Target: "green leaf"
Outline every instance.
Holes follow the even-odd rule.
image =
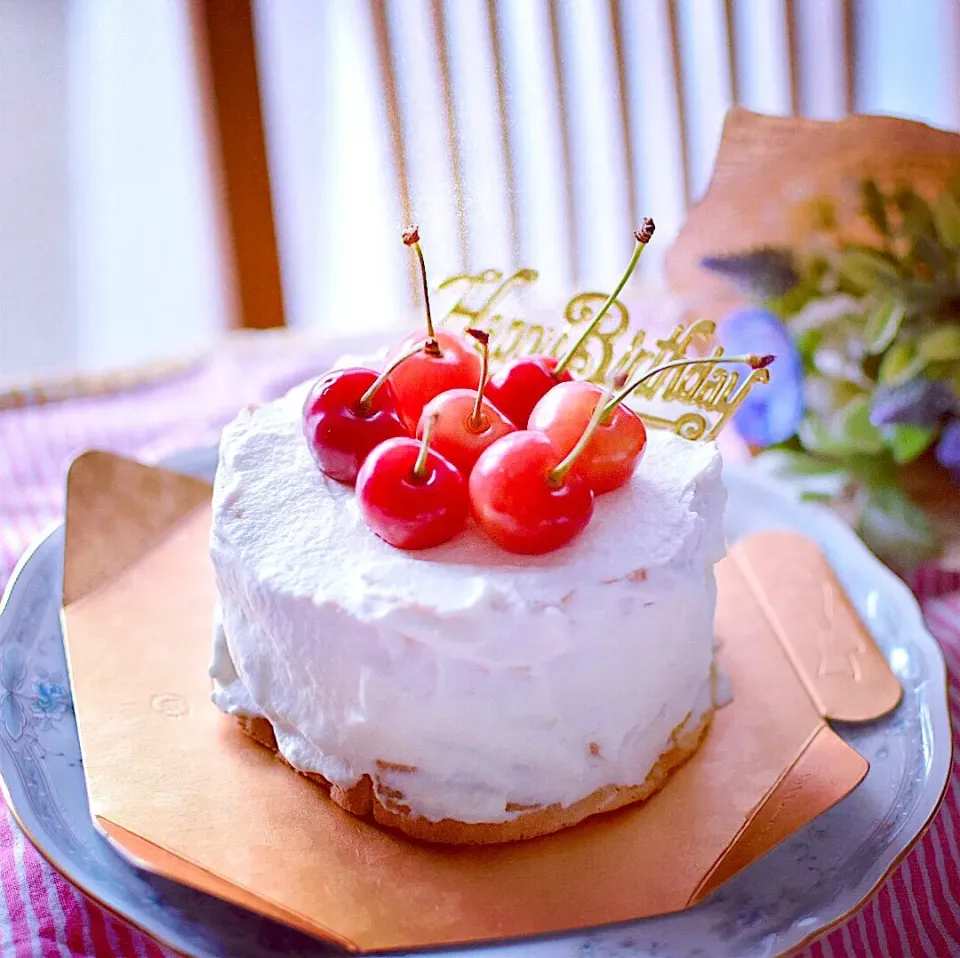
[[[907,261],[915,271],[921,269],[925,271],[927,278],[922,278],[924,282],[929,282],[949,268],[952,256],[941,245],[935,236],[923,235],[914,239]]]
[[[768,309],[786,320],[798,313],[812,300],[819,296],[819,289],[815,284],[807,280],[799,281],[790,289],[780,295],[773,295],[768,297],[765,304]]]
[[[949,308],[950,302],[960,297],[960,277],[955,278],[941,276],[933,281],[907,280],[897,287],[897,296],[905,305],[908,315],[931,312],[938,312],[945,308]]]
[[[797,435],[804,449],[815,455],[840,458],[847,456],[850,452],[840,437],[820,419],[808,414],[801,422],[797,430]]]
[[[813,228],[822,232],[830,232],[837,229],[838,221],[835,200],[830,196],[821,196],[812,201],[810,209]]]
[[[950,381],[960,370],[960,360],[946,361],[938,361],[934,360],[927,363],[923,374],[928,378],[934,380],[946,380],[949,388]]]
[[[811,371],[805,378],[803,389],[804,401],[808,412],[828,423],[836,419],[840,411],[864,392],[861,388],[848,380],[821,375],[815,371]]]
[[[833,474],[843,469],[837,461],[811,456],[799,450],[782,448],[772,448],[764,451],[757,459],[771,474],[784,475],[794,475],[803,477]]]
[[[912,239],[922,236],[935,236],[936,232],[933,215],[928,204],[921,196],[911,189],[903,187],[898,191],[894,200],[902,215],[900,235]]]
[[[846,335],[851,324],[858,324],[862,322],[865,309],[864,300],[843,293],[823,295],[813,292],[809,300],[799,312],[789,318],[792,330],[796,336],[802,331],[813,329],[825,330],[832,327],[835,333],[839,333],[841,338]]]
[[[831,264],[829,259],[826,255],[820,254],[814,254],[809,257],[804,264],[801,265],[800,271],[801,275],[805,275],[808,281],[810,282],[822,293],[821,282],[831,269]]]
[[[903,491],[892,485],[874,486],[869,492],[856,529],[865,542],[881,559],[902,570],[908,570],[937,551],[938,542],[933,526],[925,512],[909,499]]]
[[[905,464],[911,462],[920,456],[932,443],[936,437],[938,431],[937,426],[896,425],[889,428],[887,435],[887,443],[897,464]]]
[[[828,504],[837,496],[813,490],[808,490],[800,493],[799,497],[801,502],[812,502],[824,504]]]
[[[866,324],[863,335],[864,343],[868,353],[875,355],[882,353],[890,346],[899,330],[905,315],[905,308],[901,302],[891,297],[882,299],[868,311]]]
[[[860,395],[829,416],[821,418],[808,414],[800,424],[797,434],[804,448],[809,452],[829,458],[844,458],[855,455],[874,455],[885,450],[883,435],[869,420],[869,401],[866,396]]]
[[[879,485],[896,484],[896,467],[891,457],[872,455],[855,455],[845,460],[845,465],[853,477],[858,477],[863,484],[871,487]]]
[[[790,491],[801,498],[831,499],[841,494],[850,479],[849,475],[838,462],[815,457],[801,451],[784,449],[770,449],[759,455],[755,461],[762,471],[788,486]]]
[[[911,343],[900,342],[894,344],[885,354],[879,370],[879,380],[886,385],[893,386],[902,385],[921,372],[926,362]]]
[[[947,362],[960,359],[960,326],[954,325],[944,325],[925,334],[918,340],[917,347],[920,354],[926,362]]]
[[[806,367],[811,364],[813,357],[824,338],[824,334],[822,330],[817,328],[809,328],[800,333],[796,338],[795,344],[802,361]]]
[[[941,192],[932,205],[932,212],[937,232],[944,245],[951,249],[960,251],[960,198],[950,189]]]
[[[885,237],[889,236],[889,224],[884,196],[873,179],[867,178],[861,184],[861,197],[864,213],[881,235]]]
[[[841,412],[839,420],[840,434],[849,450],[859,453],[870,454],[882,451],[886,447],[880,430],[870,422],[870,403],[868,397],[861,396],[846,405]]]
[[[900,275],[895,263],[880,252],[864,247],[851,247],[841,253],[838,267],[840,275],[850,284],[862,291],[868,292],[878,288],[887,288],[900,282]]]

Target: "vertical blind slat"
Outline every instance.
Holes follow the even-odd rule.
[[[784,12],[786,24],[786,41],[789,71],[789,81],[790,111],[793,116],[798,116],[801,112],[802,94],[801,90],[802,76],[800,68],[800,63],[796,4],[795,0],[784,0]]]
[[[729,79],[732,103],[737,106],[740,102],[738,46],[737,41],[735,25],[734,0],[724,0],[724,24],[727,41],[727,56]],[[673,0],[669,0],[672,4]]]
[[[857,0],[842,0],[843,6],[843,28],[844,50],[845,79],[844,88],[844,107],[847,114],[855,113],[857,109],[858,67],[857,57],[858,53],[857,33],[858,27],[856,5]]]
[[[509,233],[514,264],[519,264],[523,258],[520,238],[517,193],[508,111],[506,85],[504,75],[500,24],[497,11],[497,0],[486,0],[490,42],[493,56],[496,96],[502,154],[503,176],[509,204]]]
[[[685,204],[689,205],[691,198],[691,163],[689,154],[690,142],[684,87],[684,74],[679,33],[678,17],[675,0],[666,0],[672,65],[673,69],[673,89],[675,106],[678,122],[680,141],[681,169]]]
[[[960,4],[955,0],[939,0],[938,15],[943,27],[943,36],[940,48],[945,52],[941,80],[944,89],[948,92],[944,106],[944,125],[949,129],[956,130],[960,129]]]
[[[567,227],[565,231],[568,263],[571,275],[578,281],[581,267],[579,236],[574,191],[569,117],[568,112],[566,79],[563,67],[559,20],[556,5],[552,0],[547,0],[548,16],[551,47],[556,85],[556,102],[559,115],[564,192],[563,205]]]
[[[468,230],[468,269],[473,270],[494,265],[507,268],[515,262],[510,233],[510,200],[504,164],[502,119],[499,113],[495,75],[497,67],[489,30],[489,12],[486,0],[443,0],[453,101],[457,122],[456,130],[464,196],[464,216]]]
[[[219,147],[223,189],[235,268],[235,281],[240,311],[235,320],[243,327],[267,328],[285,325],[283,292],[269,175],[256,54],[252,0],[239,0],[234,4],[211,0],[194,8],[196,41],[205,59],[205,71],[210,83],[212,118]]]
[[[953,123],[955,129],[960,129],[960,18],[956,5],[952,4],[949,9],[953,16],[954,20],[952,51],[951,74],[952,78],[951,85],[954,94],[953,105]]]
[[[567,234],[571,227],[567,219],[560,111],[556,108],[557,84],[554,52],[551,45],[548,6],[545,2],[506,2],[497,4],[500,44],[502,56],[516,192],[522,266],[536,268],[539,278],[529,301],[545,302],[558,300],[569,291],[573,283]]]
[[[617,95],[623,135],[623,163],[626,175],[627,199],[631,224],[635,229],[639,222],[637,187],[637,169],[634,161],[632,132],[633,128],[631,104],[628,95],[628,85],[623,30],[623,24],[620,0],[610,0],[610,11],[612,34],[616,66]]]
[[[431,0],[389,0],[384,3],[393,62],[413,217],[421,230],[431,279],[459,272],[461,264],[456,191],[452,175],[440,65],[437,55],[438,40],[431,9]],[[403,245],[398,243],[399,253],[404,254]],[[407,260],[417,260],[406,251]]]
[[[952,114],[952,123],[953,129],[960,129],[960,12],[955,2],[951,3],[950,0],[942,0],[947,7],[945,18],[949,24],[949,17],[953,19],[952,43],[948,42],[951,52],[950,73],[948,77],[949,88],[953,91]]]
[[[785,115],[791,112],[794,91],[798,89],[792,70],[787,10],[784,0],[739,0],[733,7],[732,35],[737,52],[738,103],[748,109],[766,114]],[[688,49],[688,57],[695,57],[699,72],[709,75],[714,57],[712,46],[719,44],[721,51],[716,57],[722,64],[722,49],[726,40],[722,27],[712,39],[709,30],[709,0],[702,0],[696,9],[702,13],[696,30],[688,15],[686,24],[681,16],[681,41]],[[708,83],[699,82],[697,103],[691,103],[691,122],[695,130],[694,106],[702,106],[703,100],[708,98],[710,111],[723,110],[727,106]],[[730,71],[721,69],[717,73],[719,85],[728,81]],[[704,148],[713,149],[713,144],[704,144]],[[680,3],[681,15],[686,6]]]
[[[394,58],[391,46],[386,11],[381,0],[369,0],[370,14],[373,27],[377,57],[389,130],[389,136],[397,191],[403,218],[406,223],[411,223],[413,218],[411,197],[404,145],[404,134],[401,117],[397,89]],[[411,299],[414,304],[420,304],[422,296],[418,272],[412,257],[408,257],[408,276]]]
[[[684,217],[685,203],[683,175],[684,155],[684,137],[675,102],[675,70],[671,52],[667,4],[660,2],[636,3],[631,1],[620,4],[624,44],[628,97],[631,108],[632,128],[628,131],[636,164],[635,171],[640,208],[639,215],[651,215],[657,223],[657,236],[641,260],[638,272],[642,276],[657,283],[662,275],[663,254],[676,234]]]
[[[633,244],[628,192],[631,174],[625,162],[624,141],[626,137],[618,95],[618,75],[609,5],[591,0],[569,0],[557,6],[568,119],[575,220],[579,254],[577,280],[580,286],[607,290]]]
[[[457,217],[460,261],[460,269],[465,270],[469,262],[469,233],[467,220],[463,176],[461,167],[460,148],[457,125],[457,112],[454,105],[447,35],[442,0],[431,0],[432,14],[437,47],[444,110],[452,177],[454,186]]]

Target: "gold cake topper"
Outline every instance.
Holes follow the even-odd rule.
[[[505,315],[500,308],[511,292],[535,282],[539,274],[531,269],[520,269],[507,277],[500,270],[488,269],[475,274],[459,274],[444,281],[439,288],[461,293],[440,321],[442,325],[460,333],[471,327],[484,330],[491,335],[491,361],[498,363],[526,355],[543,354],[559,357],[590,323],[608,295],[589,291],[577,294],[565,306],[561,322],[555,326]],[[736,368],[707,364],[668,370],[637,387],[631,402],[648,425],[668,429],[689,440],[714,440],[756,384],[769,382],[768,368],[753,369],[744,375]],[[569,364],[579,377],[604,386],[634,379],[646,370],[665,363],[688,358],[695,347],[702,349],[712,341],[716,323],[701,318],[685,326],[679,323],[668,336],[654,340],[647,330],[632,328],[627,308],[618,299]],[[725,353],[722,346],[717,345],[701,358],[719,358]]]

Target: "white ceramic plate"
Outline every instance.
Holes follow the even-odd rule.
[[[670,956],[674,958],[759,958],[789,951],[853,912],[911,847],[939,807],[948,779],[952,748],[943,658],[907,588],[877,561],[838,519],[821,507],[794,503],[748,468],[728,469],[727,534],[732,541],[752,532],[775,527],[802,531],[820,544],[904,687],[903,701],[894,713],[870,725],[837,727],[841,735],[870,761],[869,775],[851,795],[730,881],[701,905],[678,914],[547,939],[469,948],[492,958],[511,956]],[[63,531],[60,526],[43,538],[19,564],[0,608],[0,769],[8,802],[28,835],[50,862],[91,897],[172,948],[191,956],[329,955],[337,949],[212,898],[137,870],[111,849],[91,825],[60,627]],[[208,448],[177,457],[169,466],[209,478],[216,465],[215,451]]]

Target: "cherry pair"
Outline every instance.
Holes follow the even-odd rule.
[[[439,393],[459,389],[475,390],[479,385],[481,362],[475,350],[453,334],[433,329],[427,279],[418,230],[414,227],[402,234],[404,243],[414,249],[420,261],[426,307],[427,336],[412,334],[399,342],[389,353],[385,370],[381,373],[362,367],[334,370],[321,377],[313,386],[304,405],[303,426],[308,445],[321,471],[332,479],[348,484],[355,483],[361,466],[371,451],[387,439],[414,435],[421,417],[424,406]]]
[[[573,380],[569,368],[571,361],[578,355],[617,299],[635,269],[644,250],[654,235],[655,225],[651,218],[645,216],[640,228],[633,233],[636,243],[632,256],[620,281],[584,330],[561,358],[545,355],[521,357],[503,366],[490,380],[486,393],[488,399],[520,429],[526,427],[534,407],[556,384]]]
[[[476,390],[457,388],[441,392],[424,406],[417,429],[418,441],[408,437],[393,437],[381,443],[369,453],[356,479],[358,502],[366,522],[376,534],[397,548],[420,549],[441,544],[454,537],[464,526],[470,510],[466,479],[484,450],[503,436],[515,431],[513,425],[483,397],[489,362],[489,336],[478,330],[467,330],[481,344],[483,357],[480,381]]]

